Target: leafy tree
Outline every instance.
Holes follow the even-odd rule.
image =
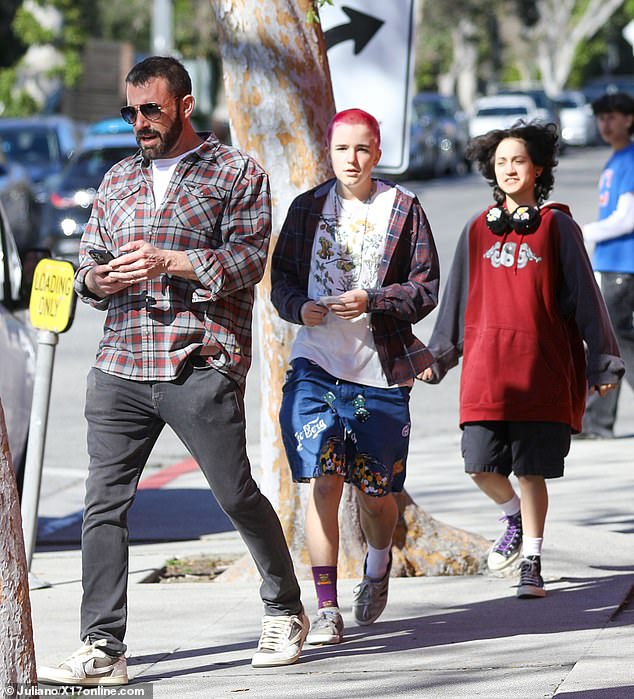
[[[594,36],[623,4],[624,0],[536,0],[535,4],[538,12],[538,19],[532,27],[527,28],[524,36],[530,47],[530,51],[534,56],[534,64],[538,70],[545,91],[554,96],[564,88],[572,70],[577,49],[581,44]]]
[[[634,19],[634,0],[627,0],[624,4],[591,39],[580,44],[576,52],[568,83],[569,87],[581,87],[589,78],[609,73],[625,74],[630,75],[634,73],[634,62],[633,47],[622,37],[622,30],[628,23]]]
[[[88,0],[25,0],[17,9],[10,27],[18,43],[13,44],[28,47],[14,64],[0,70],[0,112],[5,115],[21,115],[41,109],[46,98],[46,88],[36,91],[33,86],[43,77],[52,87],[56,84],[75,85],[81,74],[81,51],[86,37],[85,17],[90,15]],[[47,25],[41,21],[54,17],[55,12],[59,13],[60,23],[53,21]],[[43,60],[36,51],[39,47],[49,48]]]
[[[61,86],[72,87],[79,80],[82,70],[82,52],[87,36],[131,43],[139,53],[146,54],[151,50],[151,19],[152,3],[145,0],[4,0],[0,9],[0,40],[6,37],[6,41],[0,41],[0,114],[22,115],[42,110],[43,100],[33,95],[23,83],[25,74],[38,70],[29,64],[29,47],[47,47],[54,50],[59,57],[59,65],[44,65],[39,70],[46,78]],[[174,40],[176,51],[183,58],[205,58],[217,64],[218,56],[215,22],[209,0],[173,0],[174,20]],[[58,30],[47,29],[39,20],[40,10],[52,10],[60,12],[61,22]]]
[[[26,46],[21,42],[12,29],[12,25],[17,9],[21,3],[21,0],[4,0],[0,5],[0,69],[6,67],[12,66],[26,50]]]
[[[467,106],[473,101],[479,82],[489,80],[497,73],[500,64],[501,50],[498,34],[498,15],[502,3],[498,0],[459,0],[449,3],[428,2],[424,4],[416,42],[416,73],[417,87],[430,89],[436,85],[444,94],[456,93],[462,105]]]

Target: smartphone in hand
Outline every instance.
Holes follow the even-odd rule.
[[[320,305],[329,306],[333,304],[340,303],[340,296],[321,296],[318,302]]]
[[[104,265],[108,264],[111,260],[115,259],[113,254],[107,250],[99,249],[89,249],[88,253],[92,258],[98,265]]]

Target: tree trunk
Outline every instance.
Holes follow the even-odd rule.
[[[0,401],[0,530],[1,534],[0,545],[0,689],[19,684],[32,687],[36,682],[35,659],[28,588],[28,573],[22,531],[22,526],[15,474],[10,453],[3,410]]]
[[[257,160],[271,176],[273,219],[272,250],[289,206],[296,195],[331,176],[325,144],[326,127],[335,110],[324,38],[319,24],[306,24],[306,14],[314,3],[309,0],[212,0],[219,28],[226,97],[233,141]],[[256,306],[261,358],[261,487],[279,514],[300,578],[310,577],[309,561],[304,542],[304,515],[308,487],[293,484],[285,456],[278,421],[282,385],[296,329],[279,318],[270,301],[270,281],[268,272],[257,290]],[[339,513],[340,527],[339,577],[359,576],[366,546],[361,534],[355,493],[346,485]],[[416,506],[408,500],[403,528],[399,570],[404,574],[424,574],[440,570],[465,572],[465,566],[458,562],[428,566],[423,563],[424,556],[418,549],[422,538],[410,534],[417,526]],[[224,579],[253,574],[254,567],[243,562],[224,575]],[[451,548],[443,546],[436,550],[435,557],[444,559]],[[486,541],[479,536],[474,541],[483,555]],[[432,519],[421,513],[426,528]],[[476,572],[480,566],[469,566],[469,572]]]
[[[447,72],[439,77],[439,88],[441,93],[449,95],[456,94],[461,107],[465,109],[470,109],[475,99],[477,91],[477,35],[475,23],[467,17],[460,17],[451,29],[452,51],[452,61]]]

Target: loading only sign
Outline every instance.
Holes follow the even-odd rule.
[[[74,315],[76,300],[73,288],[74,269],[72,264],[66,261],[49,259],[40,260],[35,268],[29,306],[30,319],[33,326],[38,329],[59,333],[63,333],[70,328]]]

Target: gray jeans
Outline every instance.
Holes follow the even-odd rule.
[[[170,382],[137,382],[116,377],[93,368],[88,375],[85,413],[88,424],[88,453],[90,458],[82,535],[83,596],[81,608],[81,640],[107,640],[106,650],[112,654],[123,654],[127,617],[128,540],[127,516],[134,499],[141,474],[152,449],[165,424],[171,427],[200,466],[219,504],[229,517],[247,545],[262,578],[260,592],[267,615],[297,614],[301,610],[300,593],[292,562],[279,520],[269,501],[263,496],[252,477],[246,450],[244,406],[242,393],[235,383],[213,369],[194,369],[189,362],[180,377]],[[192,615],[200,614],[200,610],[192,610]]]
[[[601,288],[608,312],[616,334],[621,354],[625,364],[625,378],[634,390],[634,274],[601,272]],[[598,393],[589,395],[583,420],[583,432],[591,432],[607,437],[613,436],[613,430],[616,419],[621,383],[618,388],[601,398]]]

